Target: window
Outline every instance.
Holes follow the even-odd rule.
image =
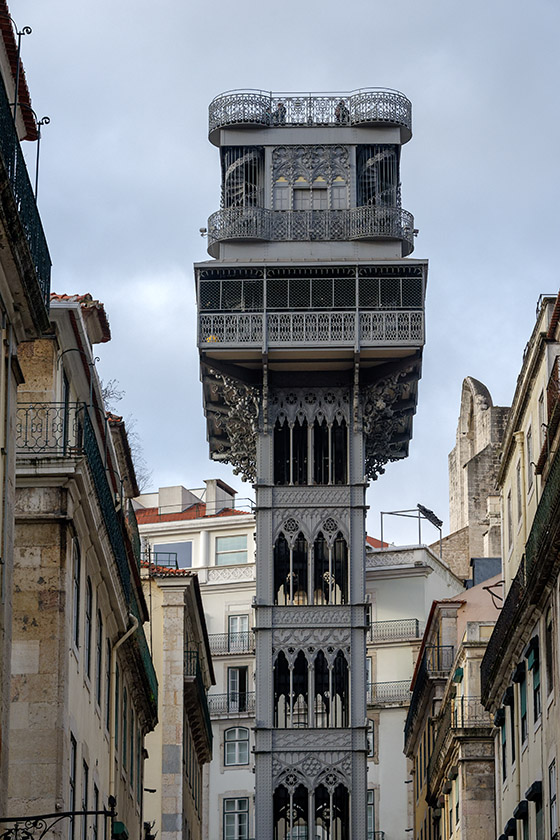
[[[90,578],[88,576],[86,583],[85,619],[84,653],[84,662],[85,674],[89,679],[91,675],[91,647],[92,625],[93,591]]]
[[[152,555],[153,562],[157,565],[181,568],[192,568],[192,541],[185,542],[157,544],[152,545],[153,557]]]
[[[536,840],[544,840],[544,829],[543,810],[543,806],[542,799],[536,800],[536,817],[535,821],[536,825]]]
[[[507,495],[506,515],[507,521],[507,545],[508,549],[511,548],[513,541],[513,532],[512,509],[512,504],[511,489]]]
[[[533,697],[533,719],[535,723],[541,715],[541,692],[540,669],[539,648],[538,635],[531,639],[526,656],[527,658],[527,666],[528,670],[532,671]]]
[[[93,815],[92,836],[92,840],[98,840],[99,830],[99,815]],[[98,788],[94,783],[93,788],[93,811],[100,811],[99,802],[99,792]]]
[[[505,781],[507,774],[507,750],[506,746],[507,740],[507,735],[505,719],[501,722],[501,755],[502,777],[502,781]]]
[[[73,553],[72,570],[73,582],[73,641],[75,646],[79,648],[80,628],[80,593],[81,563],[78,541],[74,538],[73,543]]]
[[[539,447],[542,447],[546,438],[546,434],[545,434],[547,426],[545,415],[544,392],[545,391],[541,391],[538,401],[538,420],[539,426],[538,433],[539,443]]]
[[[141,803],[142,793],[142,734],[139,728],[137,735],[136,758],[136,793],[137,801]]]
[[[231,799],[224,799],[223,803],[224,823],[224,840],[249,840],[249,798],[233,798]]]
[[[249,729],[242,727],[234,727],[225,731],[224,736],[224,763],[227,766],[240,765],[245,765],[249,763]]]
[[[89,767],[85,760],[83,762],[82,790],[82,802],[81,806],[83,811],[88,811],[88,798],[89,776]],[[82,818],[82,840],[87,840],[88,817],[84,815]]]
[[[557,805],[557,783],[556,764],[554,759],[549,767],[548,775],[549,781],[549,805],[550,827],[551,837],[554,837],[558,830]]]
[[[131,704],[130,717],[130,729],[129,750],[130,784],[133,789],[134,783],[134,751],[135,729],[135,719],[134,712]]]
[[[96,639],[96,658],[95,681],[95,693],[97,704],[101,707],[102,685],[102,666],[103,644],[103,624],[100,610],[97,610],[97,616]]]
[[[123,768],[126,772],[127,766],[127,748],[128,726],[128,694],[126,688],[123,689],[122,725],[122,762]]]
[[[372,789],[368,789],[367,794],[367,840],[375,840],[375,791]]]
[[[228,618],[228,651],[235,652],[235,651],[242,652],[248,651],[249,647],[249,615],[230,615]]]
[[[528,490],[532,489],[533,481],[533,472],[534,468],[533,461],[533,453],[532,432],[531,428],[527,431],[526,440],[527,464],[527,480]]]
[[[547,684],[546,688],[548,696],[552,693],[554,686],[553,682],[554,674],[554,669],[553,665],[554,657],[554,629],[552,608],[549,608],[546,613],[545,622],[545,656],[546,676]]]
[[[248,669],[245,665],[241,667],[232,667],[228,668],[228,707],[230,711],[236,711],[241,712],[247,710]]]
[[[518,522],[522,519],[522,495],[521,472],[521,461],[518,461],[516,467],[516,488],[517,510],[517,516]]]
[[[525,673],[519,683],[520,703],[521,729],[521,738],[522,744],[526,742],[528,734],[527,715],[527,687]]]
[[[69,780],[69,800],[70,810],[72,811],[76,810],[76,773],[77,751],[77,742],[72,734],[70,737],[70,757]],[[70,820],[69,825],[69,840],[74,840],[75,833],[74,826],[74,820]]]
[[[117,752],[119,745],[119,726],[120,708],[119,704],[120,684],[120,674],[119,667],[120,666],[116,665],[115,676],[115,730],[114,735],[115,749]]]
[[[105,677],[105,721],[106,729],[109,730],[110,724],[110,711],[111,689],[111,644],[108,638],[106,645]]]
[[[509,710],[510,730],[511,752],[511,763],[514,764],[515,762],[516,756],[515,717],[515,708],[513,703],[512,703]],[[513,689],[512,692],[513,695]]]
[[[373,758],[375,754],[375,721],[368,718],[367,727],[367,755],[369,758]]]
[[[239,535],[241,536],[216,537],[216,565],[226,565],[247,563],[247,535]]]

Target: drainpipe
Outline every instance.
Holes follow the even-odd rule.
[[[111,664],[110,668],[112,689],[111,694],[109,729],[110,737],[110,766],[109,795],[116,798],[115,781],[115,712],[116,714],[115,702],[116,655],[121,645],[138,629],[139,623],[138,619],[130,612],[129,617],[132,621],[132,626],[114,645],[111,652]]]

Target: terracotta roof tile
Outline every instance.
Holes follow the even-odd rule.
[[[0,30],[10,65],[12,75],[15,81],[17,73],[17,42],[15,37],[8,7],[6,0],[0,0]],[[31,106],[31,101],[23,64],[20,58],[20,65],[18,98],[23,107],[21,111],[26,130],[25,140],[36,141],[38,136],[35,120]]]
[[[240,515],[251,515],[246,511],[242,511],[230,508],[225,508],[214,514],[206,514],[206,503],[199,502],[179,513],[170,513],[166,514],[160,513],[158,507],[146,508],[140,508],[135,511],[138,523],[141,524],[146,523],[167,522],[187,520],[192,520],[202,518],[215,518]]]
[[[104,304],[98,300],[94,299],[90,293],[80,294],[70,294],[62,293],[62,294],[51,292],[50,297],[50,301],[66,301],[80,303],[85,315],[87,311],[96,310],[101,331],[101,344],[111,340],[111,333],[108,319],[104,308]]]

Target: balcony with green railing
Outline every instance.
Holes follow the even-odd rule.
[[[50,280],[51,262],[47,244],[30,179],[14,122],[13,115],[3,83],[0,79],[0,160],[5,179],[9,185],[9,193],[2,188],[2,207],[5,215],[15,214],[28,247],[34,269],[33,275],[26,271],[21,272],[21,280],[31,307],[33,319],[45,329],[48,324],[48,314],[50,291]],[[12,227],[9,234],[14,235],[16,230]]]
[[[205,761],[209,761],[212,753],[212,728],[206,690],[204,683],[198,650],[186,649],[184,657],[184,697],[185,707],[198,751],[203,756]]]

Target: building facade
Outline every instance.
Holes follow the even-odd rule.
[[[13,621],[8,815],[15,818],[39,814],[111,810],[111,801],[116,799],[115,833],[139,838],[142,830],[144,738],[157,722],[157,683],[143,628],[148,615],[140,578],[140,544],[131,499],[138,492],[123,420],[106,413],[92,347],[111,338],[103,305],[88,296],[51,295],[51,330],[41,338],[20,345],[19,358],[25,380],[18,392],[16,432],[17,460],[16,514],[13,592]],[[100,813],[58,822],[49,836],[110,838],[111,822]]]
[[[427,270],[426,261],[406,258],[413,252],[414,222],[400,204],[400,151],[411,135],[411,105],[402,94],[377,89],[340,95],[276,95],[243,91],[220,95],[210,105],[210,140],[219,148],[222,171],[222,207],[208,221],[208,251],[213,260],[195,265],[198,308],[198,341],[211,457],[228,462],[255,486],[257,538],[255,620],[256,674],[255,744],[255,835],[261,840],[316,836],[324,840],[357,840],[366,834],[367,744],[365,650],[368,612],[365,597],[365,492],[369,479],[377,478],[388,461],[407,456],[424,340],[424,298]],[[246,818],[238,812],[223,828],[227,840]]]
[[[560,414],[558,360],[560,353],[560,297],[540,298],[535,327],[526,347],[503,443],[498,483],[501,498],[504,593],[503,606],[482,663],[482,696],[496,723],[496,834],[503,838],[519,836],[547,840],[557,837],[558,757],[560,724],[558,700],[559,680],[558,638],[559,614],[560,463],[558,452]]]
[[[0,592],[0,813],[6,813],[8,776],[11,648],[14,516],[15,492],[15,420],[17,386],[22,383],[22,373],[18,361],[18,347],[21,342],[38,337],[48,326],[48,315],[51,263],[47,245],[20,142],[37,140],[38,134],[23,66],[18,59],[17,43],[6,1],[0,1],[0,237],[2,244],[0,251],[0,309],[2,340],[2,357],[0,367]]]

